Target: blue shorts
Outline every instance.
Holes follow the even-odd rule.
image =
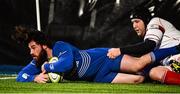
[[[94,82],[110,83],[111,83],[116,76],[120,71],[120,66],[123,55],[122,55],[118,56],[118,57],[114,59],[110,59],[107,57],[104,62],[104,63],[100,69],[99,70],[94,80]]]

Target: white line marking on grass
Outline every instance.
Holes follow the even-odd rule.
[[[16,77],[1,77],[0,80],[9,79],[16,79]]]

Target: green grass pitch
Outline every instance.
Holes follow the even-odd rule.
[[[105,93],[109,94],[110,93],[148,93],[180,93],[180,86],[174,85],[168,85],[153,83],[146,83],[133,85],[131,84],[118,84],[100,83],[96,83],[79,81],[73,82],[75,81],[65,81],[61,83],[55,83],[39,84],[30,82],[26,83],[16,82],[15,78],[13,79],[0,79],[0,93],[37,93],[46,93],[50,94],[55,93],[98,93],[100,94]]]

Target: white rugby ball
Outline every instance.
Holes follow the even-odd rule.
[[[50,82],[54,83],[58,83],[62,81],[63,79],[63,77],[61,73],[57,73],[49,72],[48,74]],[[49,63],[53,63],[59,60],[58,59],[57,57],[52,57],[49,61]]]

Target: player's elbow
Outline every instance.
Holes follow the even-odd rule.
[[[34,81],[30,79],[26,79],[22,77],[17,77],[16,80],[18,82],[32,82]]]
[[[23,76],[23,72],[22,71],[18,73],[20,74],[17,75],[16,81],[19,82],[25,82],[22,76]]]
[[[16,79],[17,82],[26,82],[26,80],[22,78],[22,77],[18,75]]]
[[[17,82],[32,82],[34,79],[35,75],[30,75],[26,73],[25,74],[22,70],[18,75],[16,79]]]

